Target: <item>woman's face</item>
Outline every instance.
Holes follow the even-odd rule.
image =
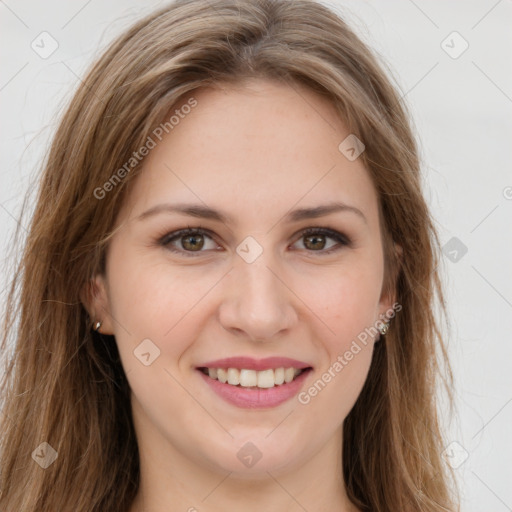
[[[365,334],[393,304],[392,297],[381,296],[384,269],[376,192],[366,169],[350,150],[350,139],[338,148],[350,134],[336,116],[330,103],[304,88],[257,80],[238,88],[195,90],[189,108],[181,108],[161,141],[154,136],[140,176],[136,179],[116,223],[120,228],[109,245],[105,276],[97,276],[96,316],[104,322],[100,332],[114,334],[132,393],[133,416],[141,453],[172,469],[177,462],[248,477],[298,469],[308,460],[336,461],[340,454],[343,421],[355,403],[368,374],[376,334]]]

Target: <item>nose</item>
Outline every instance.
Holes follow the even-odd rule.
[[[265,342],[275,341],[278,337],[293,327],[298,317],[294,303],[296,298],[287,281],[282,270],[271,257],[267,257],[265,251],[256,261],[249,263],[240,258],[235,259],[234,268],[228,273],[224,299],[219,308],[219,319],[221,324],[227,331],[240,337],[246,337],[252,341]]]

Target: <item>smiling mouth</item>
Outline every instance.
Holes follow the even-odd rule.
[[[224,384],[228,384],[235,387],[241,387],[251,389],[266,389],[284,385],[289,383],[303,373],[313,369],[310,367],[299,369],[294,367],[269,369],[259,371],[251,369],[225,368],[212,368],[200,367],[199,370],[207,376]]]

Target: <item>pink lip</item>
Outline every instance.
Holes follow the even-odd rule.
[[[270,357],[258,360],[253,358],[240,356],[241,357],[231,357],[208,362],[207,362],[196,367],[199,368],[228,368],[247,369],[259,371],[278,368],[282,367],[287,368],[294,367],[292,368],[303,369],[308,368],[313,366],[304,362],[284,357]]]
[[[206,375],[202,371],[198,370],[198,372],[214,392],[226,401],[238,407],[255,409],[260,408],[268,408],[275,407],[297,395],[305,380],[310,372],[306,370],[302,373],[291,382],[265,389],[255,388],[246,388],[223,383]],[[230,366],[216,366],[221,368]]]

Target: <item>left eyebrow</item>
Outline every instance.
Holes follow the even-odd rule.
[[[355,207],[339,202],[329,203],[329,204],[306,208],[302,208],[294,210],[285,216],[286,221],[291,222],[297,222],[302,220],[316,218],[326,216],[333,213],[342,212],[347,212],[356,214],[367,224],[367,219],[361,210]]]
[[[200,204],[174,204],[164,203],[152,207],[136,217],[137,221],[142,220],[160,213],[176,213],[193,217],[213,220],[227,224],[233,224],[233,218],[225,213]],[[285,222],[296,222],[308,219],[318,218],[339,212],[344,212],[356,214],[367,224],[367,219],[361,210],[353,206],[340,202],[327,203],[328,204],[311,207],[296,209],[286,214],[284,218]]]

